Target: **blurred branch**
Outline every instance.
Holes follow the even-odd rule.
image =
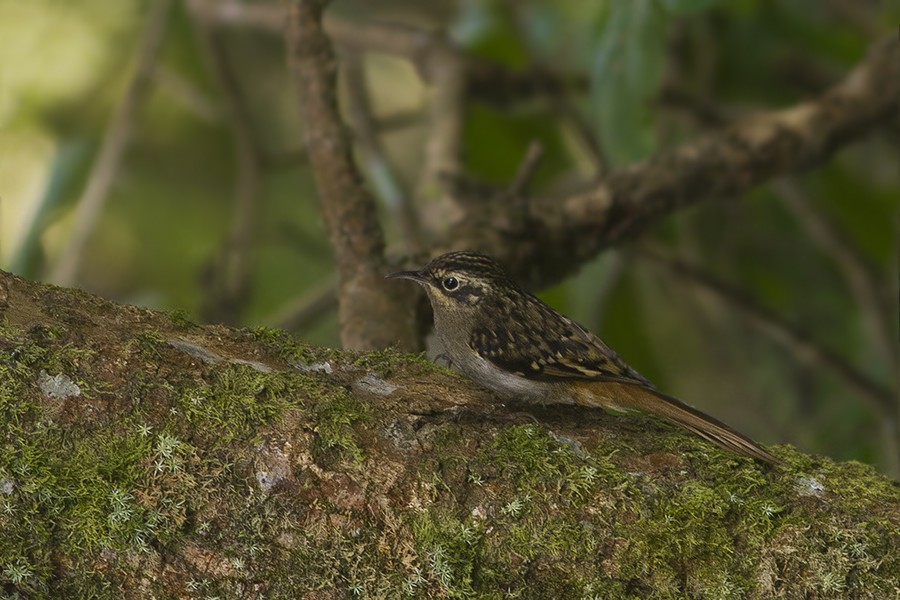
[[[373,130],[379,133],[394,131],[415,125],[421,120],[421,114],[419,110],[400,110],[379,118],[373,118]],[[264,165],[271,168],[294,167],[307,164],[308,159],[305,148],[286,149],[270,153],[263,157]]]
[[[201,316],[205,321],[235,324],[239,322],[250,291],[251,257],[258,201],[261,193],[261,154],[254,133],[250,111],[220,32],[210,27],[200,12],[191,12],[202,52],[222,93],[226,118],[233,142],[237,171],[230,231],[206,269],[205,278],[205,296],[200,310]]]
[[[509,193],[511,197],[518,198],[524,196],[528,186],[537,170],[544,155],[544,149],[540,142],[532,141],[527,150],[525,155],[509,188]]]
[[[453,214],[456,204],[453,198],[442,185],[443,177],[460,174],[461,170],[461,159],[465,106],[465,68],[459,54],[445,36],[436,36],[431,42],[424,61],[426,76],[430,85],[427,104],[428,111],[425,153],[418,185],[418,198],[431,201],[435,206],[435,214],[447,217]]]
[[[189,80],[173,69],[161,65],[155,73],[156,81],[160,88],[166,90],[180,104],[198,118],[208,123],[219,123],[223,118],[223,110],[220,106],[193,82]]]
[[[588,87],[587,77],[580,75],[563,78],[549,71],[538,68],[524,71],[514,71],[481,58],[469,56],[446,39],[448,47],[464,65],[466,92],[474,97],[496,104],[504,105],[547,93],[558,93],[568,87],[585,92]],[[428,54],[435,41],[444,37],[440,34],[399,24],[369,23],[356,22],[326,14],[324,21],[325,30],[335,43],[343,48],[359,51],[379,52],[405,58],[416,64],[428,80]],[[248,3],[237,0],[193,0],[202,5],[207,17],[223,27],[239,27],[261,30],[278,35],[282,34],[286,8],[281,3]]]
[[[462,175],[452,175],[446,172],[441,175],[442,184],[460,207],[470,215],[486,215],[493,212],[501,214],[509,221],[527,219],[528,188],[543,158],[544,150],[540,142],[534,140],[529,145],[511,182],[506,186]],[[500,229],[508,229],[511,225],[505,221]]]
[[[60,255],[59,261],[48,276],[50,280],[60,285],[71,285],[75,280],[85,247],[100,215],[118,171],[124,154],[131,139],[135,117],[149,90],[158,56],[165,37],[172,0],[159,0],[152,3],[138,48],[136,66],[128,87],[105,133],[100,151],[88,177],[84,192],[78,201],[72,231]]]
[[[501,214],[481,215],[469,214],[432,253],[459,247],[478,248],[498,257],[532,288],[539,288],[563,279],[603,249],[634,237],[672,213],[704,200],[738,195],[763,182],[790,173],[798,172],[824,162],[837,150],[893,121],[900,98],[900,40],[892,38],[874,44],[865,59],[840,83],[823,94],[789,108],[741,119],[724,129],[662,153],[652,159],[617,170],[587,192],[573,194],[562,199],[546,197],[533,200],[530,207],[531,218],[505,228],[510,219]]]
[[[722,107],[714,103],[704,99],[673,83],[666,83],[661,89],[657,101],[663,107],[680,111],[686,113],[698,124],[704,127],[713,128],[724,126],[732,120],[726,115]]]
[[[358,53],[350,52],[344,58],[343,64],[346,78],[349,113],[356,139],[361,149],[371,182],[388,208],[394,221],[398,224],[405,240],[406,252],[412,254],[420,252],[424,245],[423,236],[418,219],[407,190],[402,188],[402,184],[391,163],[379,139],[372,116],[372,111],[362,58]]]
[[[609,262],[594,290],[593,311],[597,331],[601,329],[606,319],[606,315],[612,296],[619,286],[623,278],[628,271],[633,261],[632,251],[628,250],[612,250],[609,254]]]
[[[403,349],[418,349],[418,344],[413,325],[412,294],[402,286],[385,285],[384,237],[376,213],[375,201],[365,188],[352,159],[349,137],[338,113],[336,94],[336,60],[331,45],[322,28],[322,11],[326,3],[319,0],[298,0],[290,4],[286,38],[289,61],[298,89],[308,155],[316,181],[324,220],[335,255],[338,279],[339,318],[342,343],[347,348],[364,349],[384,347],[397,342]]]
[[[263,322],[278,328],[296,332],[305,330],[318,321],[337,307],[337,282],[333,279],[321,285],[289,302],[270,317],[263,319]]]
[[[837,375],[850,387],[857,391],[878,416],[893,419],[893,393],[874,381],[841,356],[820,344],[809,335],[759,303],[745,292],[718,280],[700,269],[665,255],[659,251],[644,246],[635,250],[635,256],[663,267],[683,281],[713,294],[733,308],[777,342],[788,348],[799,361]]]
[[[610,166],[609,159],[600,141],[599,128],[594,126],[578,109],[565,92],[561,92],[550,95],[550,100],[555,110],[576,135],[586,150],[596,170],[596,177],[603,177],[609,172]]]
[[[875,37],[883,32],[878,22],[878,11],[876,7],[877,2],[868,2],[857,0],[826,0],[824,4],[832,19],[855,29],[860,33],[869,37]]]
[[[813,202],[795,179],[783,179],[772,183],[784,203],[823,251],[834,260],[844,277],[861,311],[861,315],[877,354],[889,365],[895,366],[900,358],[896,341],[891,332],[893,328],[889,314],[871,267],[854,246]]]

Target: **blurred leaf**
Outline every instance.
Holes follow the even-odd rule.
[[[527,34],[531,48],[539,55],[544,65],[560,72],[570,69],[576,73],[583,73],[590,69],[591,55],[596,44],[598,32],[604,21],[608,10],[605,2],[585,2],[581,0],[547,0],[526,4],[520,17],[523,31]]]
[[[461,3],[460,15],[452,28],[452,37],[467,48],[471,53],[497,62],[513,68],[520,68],[527,65],[527,54],[512,23],[504,17],[501,3],[497,1],[480,2],[468,0]]]
[[[641,291],[637,273],[625,274],[609,298],[607,306],[607,314],[615,317],[605,319],[602,331],[597,332],[606,343],[630,365],[663,388],[667,387],[664,376],[666,370],[658,361],[658,357],[669,353],[656,351],[654,329],[660,321],[658,315],[647,316],[645,303],[648,299]]]
[[[25,277],[38,277],[43,270],[42,251],[40,244],[40,237],[51,220],[55,212],[65,201],[78,196],[78,186],[82,184],[92,160],[96,154],[97,144],[88,142],[83,139],[74,138],[62,141],[48,170],[48,179],[46,187],[24,239],[10,262],[9,270]]]
[[[532,183],[538,185],[560,175],[570,164],[557,121],[553,117],[545,115],[513,114],[496,110],[483,104],[473,103],[468,110],[464,134],[467,170],[476,177],[500,184],[508,184],[516,173],[530,143],[536,140],[542,144],[544,151],[543,159]]]
[[[896,260],[897,242],[897,224],[900,217],[900,199],[896,186],[861,180],[859,171],[849,171],[836,166],[811,178],[813,183],[811,192],[822,202],[822,209],[844,236],[873,264],[886,267]]]
[[[594,117],[605,148],[614,164],[621,164],[641,159],[651,154],[656,146],[652,100],[658,89],[664,65],[664,53],[665,15],[654,0],[634,0],[612,3],[609,15],[600,36],[591,74],[591,99]]]
[[[678,14],[687,14],[705,11],[714,6],[721,3],[721,0],[663,0],[664,6],[671,12]]]

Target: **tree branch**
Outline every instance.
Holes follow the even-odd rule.
[[[464,63],[466,93],[496,105],[512,104],[539,95],[557,95],[571,88],[582,92],[588,89],[588,78],[582,74],[565,79],[546,69],[536,68],[520,71],[477,57],[469,56],[455,45],[448,43],[445,49],[453,53],[457,60]],[[428,73],[427,56],[436,40],[447,39],[439,34],[403,25],[355,21],[326,15],[324,22],[325,31],[338,46],[360,52],[378,52],[405,58],[417,66],[427,80],[431,78]],[[248,3],[235,0],[191,0],[196,4],[202,4],[207,17],[223,27],[241,27],[281,35],[286,11],[281,4]]]
[[[339,317],[342,343],[346,348],[371,349],[398,343],[404,348],[417,348],[417,343],[412,324],[411,295],[405,295],[402,286],[385,285],[384,237],[377,217],[374,199],[364,187],[359,173],[352,159],[349,137],[338,113],[336,94],[336,60],[331,45],[322,28],[322,11],[326,3],[318,0],[299,0],[291,3],[286,36],[289,61],[298,87],[308,155],[317,184],[325,224],[335,255],[338,277]]]
[[[386,352],[359,354],[301,344],[282,332],[196,326],[155,311],[119,305],[79,291],[33,283],[0,271],[0,561],[0,587],[6,596],[60,598],[335,598],[358,597],[477,598],[505,594],[522,597],[813,598],[890,598],[900,571],[900,490],[893,481],[856,462],[839,463],[782,446],[771,449],[785,462],[777,471],[737,457],[653,419],[566,406],[529,406],[530,420],[521,419],[472,382],[410,356]]]
[[[874,44],[865,59],[839,84],[822,95],[789,108],[742,119],[727,128],[661,154],[652,159],[616,171],[591,190],[562,198],[542,198],[533,200],[528,218],[516,220],[501,214],[471,214],[451,231],[446,241],[432,250],[433,255],[450,248],[476,248],[497,256],[534,289],[560,281],[601,250],[638,235],[673,212],[704,200],[740,194],[772,178],[806,169],[826,161],[835,151],[872,132],[879,125],[894,119],[900,96],[900,40],[892,38]]]

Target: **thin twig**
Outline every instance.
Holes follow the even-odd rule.
[[[509,187],[509,195],[513,197],[520,197],[524,195],[529,184],[533,178],[544,156],[544,149],[541,143],[535,140],[531,142],[512,182]]]
[[[859,253],[853,245],[812,201],[796,179],[782,179],[774,182],[773,186],[789,209],[819,247],[834,260],[847,282],[849,288],[861,310],[862,318],[876,351],[877,355],[889,365],[895,365],[900,358],[897,354],[898,349],[891,331],[893,327],[875,277],[869,264]]]
[[[208,123],[220,123],[223,118],[223,111],[220,105],[196,84],[172,68],[161,65],[155,72],[156,82],[160,89],[167,92],[180,104],[194,116]]]
[[[628,250],[613,250],[604,255],[609,257],[608,263],[595,287],[592,313],[598,330],[602,328],[611,299],[614,293],[618,288],[632,261],[632,253]]]
[[[664,255],[660,252],[643,247],[636,249],[635,254],[638,258],[645,259],[665,268],[678,276],[680,280],[712,293],[747,318],[773,339],[791,350],[798,360],[839,376],[847,385],[856,390],[879,416],[893,419],[893,396],[890,391],[851,364],[837,353],[823,346],[808,334],[761,305],[746,293],[716,279],[695,267]]]
[[[462,139],[465,111],[465,66],[458,53],[449,41],[442,36],[437,36],[431,40],[423,65],[429,85],[427,130],[425,152],[417,192],[418,198],[432,201],[432,214],[448,217],[458,209],[456,202],[441,184],[446,176],[453,176],[461,172]]]
[[[290,301],[280,308],[272,315],[261,321],[275,327],[296,332],[302,332],[318,321],[324,316],[337,308],[337,283],[334,277],[322,284]]]
[[[238,323],[249,293],[251,272],[251,258],[258,200],[261,193],[261,153],[255,138],[250,111],[220,32],[210,27],[200,12],[192,13],[202,52],[222,93],[226,117],[233,142],[237,170],[230,230],[208,268],[207,287],[201,313],[203,320],[233,324]]]
[[[84,192],[78,201],[73,229],[57,263],[49,275],[50,280],[60,285],[71,285],[75,280],[87,242],[102,211],[132,135],[135,118],[148,93],[161,47],[165,38],[172,0],[158,0],[151,5],[144,31],[137,50],[137,63],[129,85],[105,133],[100,151],[88,177]]]
[[[664,107],[682,111],[689,115],[694,121],[703,127],[710,129],[723,126],[731,121],[722,106],[704,99],[675,84],[670,83],[664,85],[661,89],[656,100],[658,104]]]
[[[775,181],[774,186],[786,205],[823,251],[834,260],[843,275],[860,311],[861,318],[878,357],[893,372],[895,381],[900,377],[898,347],[894,338],[894,327],[881,291],[869,264],[837,227],[821,210],[817,209],[797,180],[792,178]],[[899,439],[890,455],[890,466],[892,474],[900,472],[900,457],[896,451],[900,446]],[[900,399],[898,399],[892,425],[886,429],[896,431],[900,430]]]
[[[541,88],[542,94],[554,111],[576,136],[589,155],[596,177],[603,177],[609,170],[609,161],[606,153],[601,144],[597,127],[589,122],[571,100],[569,91],[565,85]],[[547,73],[552,71],[540,54],[528,32],[528,28],[522,21],[524,14],[516,5],[507,3],[506,8],[510,19],[515,25],[520,39],[528,54],[534,72]],[[562,81],[561,77],[557,80]]]
[[[545,94],[554,94],[565,89],[582,92],[588,89],[588,78],[582,74],[563,78],[545,69],[513,70],[483,58],[468,55],[456,45],[451,43],[450,47],[465,64],[467,94],[495,105],[503,106]],[[376,23],[346,19],[333,15],[326,15],[324,19],[324,29],[339,48],[356,51],[378,52],[404,58],[412,62],[428,77],[426,58],[434,39],[441,34],[398,24]],[[238,0],[191,0],[195,4],[200,4],[209,19],[222,27],[239,27],[281,36],[286,10],[285,3],[249,3]]]
[[[403,186],[377,134],[371,112],[372,108],[362,58],[357,52],[348,52],[344,59],[344,71],[347,84],[347,93],[350,117],[356,139],[359,143],[372,184],[390,211],[395,222],[399,224],[405,243],[405,254],[412,255],[420,253],[424,245],[424,237],[408,192]]]
[[[413,109],[411,110],[401,110],[373,120],[373,130],[379,134],[404,129],[418,124],[421,120],[421,111]],[[305,147],[301,147],[294,149],[284,149],[266,154],[263,158],[263,166],[275,169],[286,167],[292,168],[309,163]]]

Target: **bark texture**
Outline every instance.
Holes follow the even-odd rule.
[[[393,286],[383,286],[383,277],[388,271],[384,257],[384,238],[372,194],[367,190],[353,161],[349,135],[339,115],[336,94],[337,61],[329,41],[322,28],[321,13],[327,0],[296,0],[290,4],[286,34],[289,61],[296,80],[300,99],[300,111],[304,122],[306,146],[319,193],[323,219],[334,251],[338,282],[339,319],[342,345],[350,349],[382,348],[395,343],[405,348],[417,348],[412,306],[409,295]]]
[[[771,448],[788,466],[773,470],[726,453],[647,417],[619,417],[568,407],[507,407],[465,379],[412,356],[389,351],[361,354],[305,346],[279,331],[196,326],[176,315],[118,305],[78,291],[37,284],[0,272],[0,587],[7,596],[125,598],[399,598],[891,598],[900,591],[900,487],[864,465],[805,455],[785,445]]]

